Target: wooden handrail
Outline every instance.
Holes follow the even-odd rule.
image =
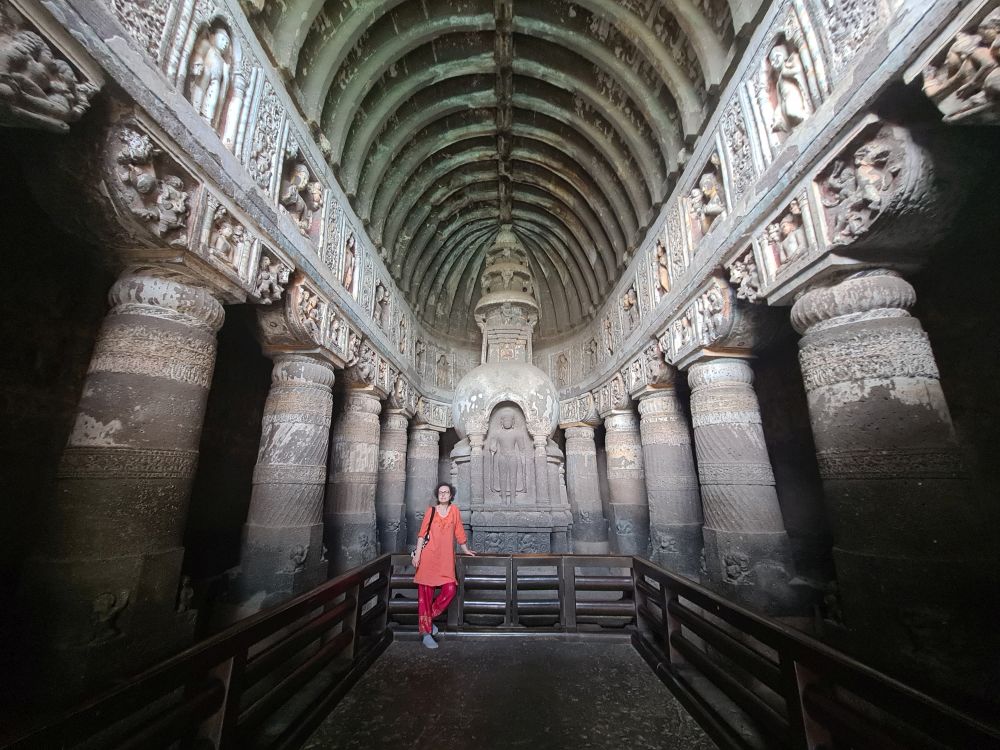
[[[274,714],[303,683],[343,652],[350,651],[351,657],[338,666],[339,681],[334,681],[329,691],[341,690],[343,682],[357,680],[356,665],[369,662],[393,640],[384,617],[389,593],[390,555],[384,556],[346,573],[284,603],[247,618],[79,706],[56,719],[23,730],[0,741],[3,750],[45,750],[75,747],[120,724],[128,724],[128,738],[104,743],[99,739],[87,747],[123,748],[135,746],[136,737],[155,737],[158,744],[166,746],[169,741],[205,737],[221,750],[241,748],[239,735],[242,723],[259,723]],[[273,684],[249,706],[239,706],[245,689],[264,680],[273,680]],[[366,618],[364,632],[355,626],[361,606],[371,602],[376,616]],[[305,653],[312,642],[317,644],[313,653]],[[149,707],[164,704],[159,711],[151,712]],[[292,661],[288,675],[281,672]]]
[[[800,631],[740,607],[714,592],[638,557],[632,566],[636,581],[636,605],[641,617],[632,641],[650,665],[723,748],[746,748],[745,738],[720,727],[715,696],[700,687],[692,670],[728,694],[738,708],[757,719],[762,731],[780,741],[787,725],[789,745],[800,750],[818,750],[823,747],[928,747],[985,750],[1000,749],[1000,731],[859,662]],[[764,708],[753,682],[759,681],[784,703],[776,713],[768,703]],[[703,640],[708,647],[698,648],[685,631]],[[747,636],[761,644],[758,649],[746,642]]]
[[[758,748],[940,748],[1000,750],[1000,732],[841,653],[799,631],[745,609],[706,588],[640,558],[612,556],[534,555],[458,557],[459,593],[449,611],[445,629],[457,633],[506,632],[619,634],[624,626],[637,650],[721,748]],[[408,555],[385,555],[289,601],[242,621],[56,719],[0,743],[4,750],[71,748],[86,741],[88,748],[143,748],[207,738],[220,750],[243,748],[251,735],[256,745],[291,750],[299,746],[394,637],[387,620],[404,629],[417,613]],[[283,714],[271,742],[262,744],[258,727],[276,716],[303,685],[326,668],[331,670],[331,683],[292,718]],[[742,712],[742,724],[733,724],[734,709]],[[410,598],[393,599],[393,593],[409,592]]]

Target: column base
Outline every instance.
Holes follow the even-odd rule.
[[[688,524],[660,524],[653,522],[650,527],[650,532],[652,553],[650,559],[657,565],[695,580],[699,580],[701,554],[703,546],[702,524],[700,522]]]
[[[742,533],[703,527],[704,554],[709,584],[734,602],[773,616],[788,616],[802,613],[815,601],[819,592],[804,581],[793,578],[788,538],[785,531]]]
[[[650,557],[649,526],[648,507],[643,505],[611,503],[609,507],[609,540],[611,548],[614,554]]]
[[[376,506],[376,519],[378,536],[381,553],[393,553],[406,551],[406,527],[405,506],[401,504],[394,506]]]
[[[324,517],[329,561],[329,576],[334,577],[354,568],[362,565],[376,558],[379,553],[377,528],[374,513],[360,513],[356,514],[329,514]]]

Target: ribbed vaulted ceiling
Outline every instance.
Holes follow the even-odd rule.
[[[268,3],[254,21],[279,65],[287,71],[305,118],[318,124],[332,148],[328,159],[413,308],[434,329],[465,339],[478,333],[471,316],[485,254],[501,223],[510,221],[531,255],[541,305],[540,338],[567,331],[586,321],[603,301],[671,186],[683,145],[690,142],[704,120],[707,100],[732,58],[733,32],[727,0],[285,0]]]

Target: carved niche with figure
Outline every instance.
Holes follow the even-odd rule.
[[[517,406],[508,404],[499,406],[492,414],[485,442],[487,460],[486,477],[489,496],[493,501],[502,505],[511,505],[517,502],[521,495],[527,495],[527,473],[531,451],[532,441],[528,433],[523,414]]]

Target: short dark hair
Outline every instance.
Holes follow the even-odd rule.
[[[438,492],[441,487],[445,486],[449,488],[451,495],[451,500],[454,500],[457,494],[455,486],[449,483],[445,482],[440,482],[436,484],[432,498],[436,501]]]

